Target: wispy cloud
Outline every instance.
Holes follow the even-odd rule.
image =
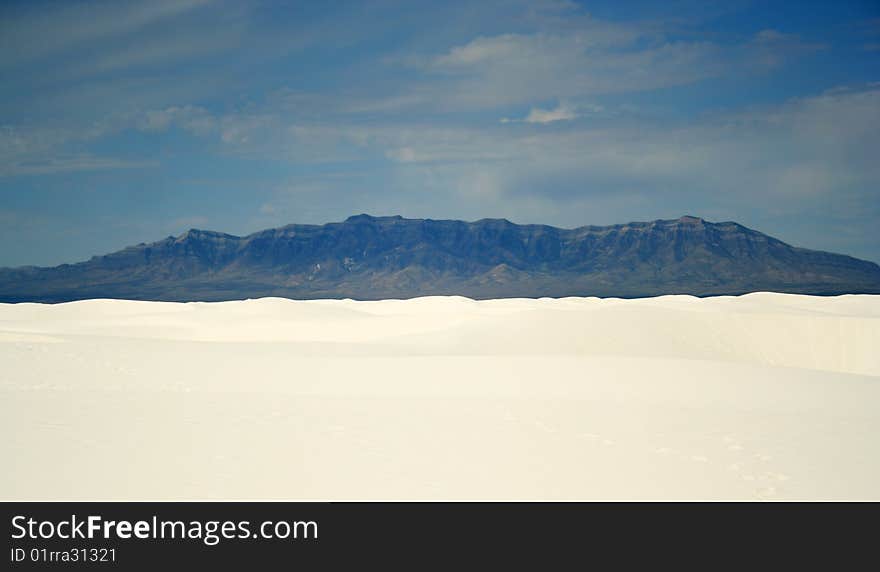
[[[0,176],[39,175],[72,172],[154,167],[158,165],[158,161],[148,158],[136,160],[96,154],[88,149],[89,143],[120,131],[128,125],[128,118],[109,118],[79,128],[60,126],[20,126],[8,125],[0,126]]]
[[[541,124],[550,123],[558,121],[566,121],[575,119],[579,116],[572,107],[561,104],[554,109],[547,110],[539,108],[532,108],[524,120],[527,123],[537,123]]]
[[[149,132],[163,132],[173,127],[178,127],[197,135],[206,135],[215,131],[218,127],[216,118],[203,107],[190,105],[172,106],[162,109],[145,111],[134,119],[134,124],[138,129]]]
[[[69,3],[49,11],[45,6],[29,5],[16,9],[7,6],[7,17],[0,20],[0,66],[16,66],[73,48],[126,35],[169,18],[183,14],[207,4],[212,0],[154,0],[122,3],[103,0],[83,3]]]
[[[156,167],[160,164],[156,161],[127,160],[108,157],[101,157],[86,155],[65,157],[58,157],[42,160],[11,162],[4,161],[0,162],[0,176],[38,175],[87,171],[97,171],[123,169],[135,169]]]
[[[824,43],[805,41],[796,34],[767,29],[722,42],[715,37],[680,33],[676,25],[653,22],[614,22],[592,17],[576,5],[556,6],[558,17],[544,18],[533,31],[479,36],[435,54],[406,53],[393,61],[420,73],[385,101],[372,102],[370,109],[405,109],[410,107],[454,111],[478,110],[558,100],[575,101],[613,94],[634,93],[692,84],[712,78],[741,76],[778,67],[790,61],[827,48]]]
[[[536,107],[531,108],[528,114],[523,119],[507,118],[502,118],[500,123],[514,123],[518,122],[544,124],[560,121],[570,121],[578,118],[585,109],[591,112],[599,112],[603,110],[602,106],[594,105],[590,105],[587,109],[582,106],[578,108],[566,103],[559,103],[554,109],[544,109]]]
[[[750,61],[760,67],[771,69],[778,67],[790,60],[810,53],[827,49],[827,45],[820,42],[805,42],[798,35],[785,33],[772,29],[765,29],[758,32],[743,48],[746,63]]]
[[[608,31],[596,35],[580,30],[567,30],[552,34],[507,35],[476,39],[464,45],[455,47],[434,59],[425,68],[425,83],[419,89],[424,96],[436,98],[434,103],[443,107],[485,108],[502,105],[581,97],[602,94],[639,91],[689,83],[718,73],[719,47],[706,42],[654,42],[642,48],[637,43],[645,39],[635,31],[618,32],[614,26],[615,34]],[[592,28],[602,29],[602,24],[594,24]]]
[[[471,177],[475,169],[494,172],[502,192],[557,195],[569,192],[583,193],[586,182],[599,191],[637,186],[658,188],[668,185],[703,195],[739,197],[752,192],[762,195],[830,196],[854,188],[880,188],[880,169],[869,153],[880,144],[880,87],[868,85],[861,89],[838,89],[810,97],[796,98],[783,104],[677,122],[616,113],[613,123],[575,125],[562,131],[509,130],[500,127],[424,123],[339,123],[332,125],[310,124],[268,107],[248,109],[213,118],[200,109],[168,109],[152,119],[166,129],[173,122],[211,126],[190,131],[215,138],[233,151],[263,157],[268,150],[293,162],[310,160],[314,155],[331,162],[348,160],[353,149],[363,155],[373,153],[405,166],[429,165],[435,177],[441,164],[449,177]],[[580,109],[562,102],[553,109],[533,108],[521,119],[508,121],[539,125],[572,120],[581,114],[603,112],[600,106]],[[566,183],[554,186],[532,184],[544,178]]]

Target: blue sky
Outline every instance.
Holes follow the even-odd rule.
[[[734,220],[801,246],[837,251],[880,262],[880,4],[875,1],[801,2],[651,2],[485,1],[477,2],[232,2],[201,0],[155,0],[143,2],[4,2],[0,13],[0,265],[59,264],[180,233],[192,227],[242,234],[290,223],[325,223],[361,212],[470,220],[494,216],[566,227],[696,215],[712,220]]]

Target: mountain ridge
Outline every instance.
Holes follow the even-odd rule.
[[[0,268],[0,302],[57,302],[96,297],[179,301],[236,299],[261,297],[378,299],[453,294],[477,298],[591,296],[639,297],[666,294],[721,295],[765,290],[811,294],[880,293],[880,265],[848,256],[796,247],[733,221],[711,222],[693,215],[604,226],[589,225],[568,229],[538,224],[519,225],[504,219],[457,220],[407,219],[399,215],[375,217],[364,213],[323,225],[291,224],[242,236],[194,228],[152,243],[142,243],[76,263],[49,267]]]

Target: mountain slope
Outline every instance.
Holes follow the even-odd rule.
[[[360,299],[402,298],[426,295],[457,294],[477,298],[588,295],[634,297],[678,293],[699,295],[732,294],[763,290],[811,294],[880,293],[880,265],[847,256],[798,248],[733,222],[711,223],[689,215],[678,219],[565,229],[542,225],[518,225],[497,218],[470,222],[356,215],[343,222],[320,225],[293,225],[261,231],[244,237],[197,229],[150,244],[142,244],[80,263],[47,268],[0,269],[0,301],[62,301],[97,297],[188,301],[237,299],[270,296],[301,298],[350,297]]]

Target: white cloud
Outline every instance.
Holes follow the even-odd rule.
[[[568,121],[576,119],[581,116],[575,107],[565,103],[559,103],[554,109],[545,109],[533,107],[523,119],[517,119],[505,118],[501,119],[501,123],[511,123],[518,122],[544,124],[560,121]],[[602,110],[601,106],[592,105],[589,110],[593,112],[597,112]]]
[[[550,110],[546,110],[538,108],[532,108],[524,120],[527,123],[538,123],[542,124],[560,121],[572,120],[579,117],[572,108],[560,104],[554,109]]]

